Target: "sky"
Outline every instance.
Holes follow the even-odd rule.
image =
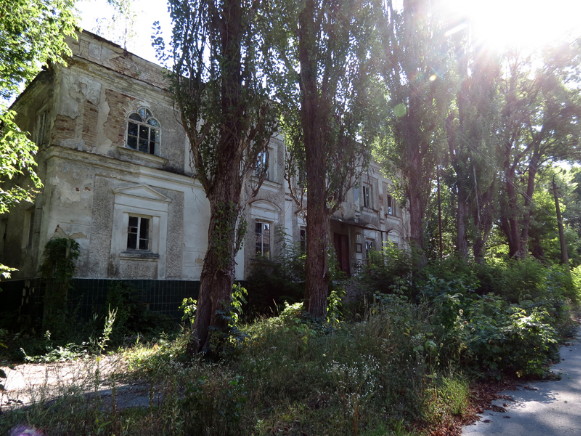
[[[159,20],[165,35],[170,35],[171,26],[166,0],[143,0],[131,2],[132,14],[134,18],[134,25],[128,27],[125,20],[115,13],[114,8],[109,5],[106,0],[79,0],[77,6],[81,25],[84,29],[95,33],[124,47],[129,51],[152,62],[156,62],[155,51],[151,45],[152,26],[155,21]],[[126,28],[133,28],[133,34],[125,36]]]
[[[444,8],[447,15],[470,19],[474,23],[479,42],[492,48],[502,49],[514,44],[531,48],[550,43],[563,38],[581,35],[581,0],[502,0],[441,0],[440,5]],[[171,26],[166,0],[125,0],[130,6],[135,20],[133,25],[128,27],[125,20],[104,0],[78,0],[77,5],[82,27],[116,43],[126,48],[130,51],[152,62],[156,62],[155,52],[151,45],[152,26],[154,21],[159,20],[165,35],[170,35]],[[133,29],[133,35],[123,36],[126,28]],[[393,0],[395,5],[402,0]]]

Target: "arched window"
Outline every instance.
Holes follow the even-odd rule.
[[[160,134],[160,124],[153,116],[149,109],[141,108],[137,111],[129,115],[127,133],[127,147],[132,149],[151,154],[159,154]]]

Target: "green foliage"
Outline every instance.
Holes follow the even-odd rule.
[[[54,279],[60,282],[68,282],[73,277],[76,266],[75,262],[80,253],[80,248],[78,243],[74,240],[70,238],[52,238],[46,243],[43,255],[43,262],[40,269],[43,278],[50,279]]]
[[[182,300],[182,302],[179,307],[179,308],[183,313],[182,317],[182,321],[192,326],[193,326],[195,319],[195,315],[197,307],[197,300],[191,297],[187,297]]]
[[[129,339],[137,335],[154,336],[164,329],[170,328],[169,320],[167,316],[152,311],[142,302],[136,289],[124,282],[114,282],[108,286],[107,290],[105,306],[108,312],[101,314],[98,319],[106,324],[111,311],[115,311],[115,328],[112,333],[111,338],[112,343],[118,345]]]
[[[331,325],[335,325],[342,321],[343,317],[343,305],[346,293],[345,288],[337,288],[331,290],[327,300],[327,307],[326,322]]]
[[[115,322],[118,310],[118,308],[111,309],[109,306],[108,313],[105,319],[102,335],[97,339],[95,346],[99,354],[103,353],[107,347],[107,345],[110,341],[113,330],[113,325]]]
[[[294,303],[302,300],[304,293],[306,255],[297,244],[290,243],[284,234],[279,236],[283,242],[279,256],[274,259],[258,258],[253,261],[251,270],[246,281],[246,285],[249,291],[248,300],[248,314],[252,316],[269,315],[277,312],[279,307],[287,303]]]
[[[546,376],[548,369],[548,364],[556,358],[558,336],[556,330],[550,325],[550,319],[546,310],[535,308],[528,311],[517,306],[509,305],[498,297],[488,296],[471,301],[467,306],[464,312],[465,328],[467,350],[466,357],[472,366],[477,368],[485,373],[499,377],[504,372],[514,374],[520,377],[527,376]]]
[[[42,277],[45,279],[45,285],[42,329],[51,331],[55,338],[63,338],[67,333],[67,321],[70,317],[68,305],[68,293],[71,287],[71,283],[76,267],[75,262],[80,253],[79,249],[79,245],[75,240],[68,238],[52,238],[46,243],[43,255],[43,261],[40,269]]]
[[[359,284],[368,295],[372,295],[376,292],[387,293],[402,292],[409,297],[413,297],[414,290],[407,286],[412,281],[414,268],[412,258],[408,251],[400,249],[393,245],[389,244],[384,246],[381,251],[371,251],[368,261],[363,267],[359,280]]]
[[[110,309],[106,318],[101,336],[96,339],[91,339],[87,342],[76,343],[70,342],[60,346],[51,339],[51,332],[47,330],[44,337],[44,351],[37,355],[28,355],[24,348],[19,348],[26,362],[39,363],[43,363],[62,362],[87,357],[93,354],[102,354],[106,349],[112,335],[116,314],[116,310]]]
[[[572,288],[576,296],[576,301],[580,301],[581,299],[581,265],[575,267],[571,272],[572,284]]]
[[[23,202],[31,202],[37,191],[42,185],[35,171],[37,164],[35,159],[38,148],[17,125],[14,120],[16,114],[13,110],[3,111],[0,104],[0,185],[3,189],[0,193],[0,213],[5,213],[16,204]]]
[[[0,4],[0,59],[3,67],[0,73],[0,97],[7,98],[25,82],[32,80],[42,66],[51,63],[63,62],[62,56],[70,54],[70,50],[66,43],[66,38],[75,36],[74,2],[70,0],[15,0]]]
[[[63,62],[62,56],[71,53],[65,39],[75,35],[75,19],[73,15],[74,0],[16,0],[0,3],[0,90],[0,99],[5,101],[13,97],[23,84],[30,82],[43,66],[49,63]],[[15,112],[7,109],[5,103],[0,102],[0,214],[6,213],[15,204],[26,201],[31,202],[36,190],[41,187],[41,183],[34,170],[36,166],[35,157],[38,148],[14,122]],[[6,267],[0,265],[3,278],[8,271]]]
[[[427,394],[425,400],[424,420],[430,423],[439,423],[452,421],[453,417],[462,416],[468,408],[470,399],[469,384],[466,378],[459,376],[442,376],[436,378],[433,383],[427,390]]]

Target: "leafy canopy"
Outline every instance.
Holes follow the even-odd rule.
[[[71,54],[65,38],[75,36],[75,18],[73,12],[74,0],[12,0],[0,2],[0,98],[4,101],[0,101],[0,214],[5,213],[14,205],[23,201],[31,201],[34,189],[42,186],[34,171],[37,146],[29,138],[27,133],[22,131],[15,122],[15,111],[7,109],[8,101],[12,99],[22,86],[28,84],[47,63],[64,63],[63,56]],[[15,180],[24,175],[24,179]]]

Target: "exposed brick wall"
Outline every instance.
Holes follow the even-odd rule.
[[[59,114],[56,117],[54,125],[53,134],[51,139],[51,143],[59,143],[63,140],[70,139],[74,138],[75,132],[76,121],[68,117]]]
[[[104,127],[106,134],[112,142],[113,146],[123,146],[125,141],[126,122],[125,115],[128,109],[132,107],[135,98],[110,89],[106,89],[105,94],[106,100],[109,106],[109,116],[105,122]]]
[[[83,107],[83,139],[88,147],[92,148],[97,145],[97,141],[98,115],[98,109],[96,105],[88,101],[85,101]]]

